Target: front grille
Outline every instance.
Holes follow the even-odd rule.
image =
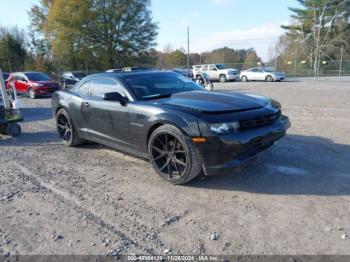
[[[281,116],[281,112],[279,109],[279,111],[273,114],[268,115],[252,119],[244,120],[239,121],[241,130],[244,130],[252,128],[259,127],[272,124]]]

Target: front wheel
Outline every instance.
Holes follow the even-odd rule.
[[[28,94],[31,99],[35,99],[36,97],[36,95],[33,89],[31,87],[30,89],[29,87]]]
[[[151,135],[148,144],[150,159],[151,163],[159,176],[173,184],[184,184],[194,179],[202,170],[202,162],[198,152],[190,138],[186,136],[176,127],[172,125],[163,125],[156,129]]]
[[[56,126],[59,137],[61,138],[64,144],[70,147],[72,147],[80,144],[83,142],[79,137],[68,114],[65,109],[59,109],[56,115]]]
[[[219,80],[221,83],[225,83],[227,80],[226,76],[224,75],[220,75]]]
[[[268,82],[273,82],[273,80],[272,76],[266,76],[266,79],[264,79]]]

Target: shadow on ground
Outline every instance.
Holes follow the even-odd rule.
[[[23,115],[24,119],[25,122],[40,121],[48,120],[49,119],[53,118],[51,108],[47,107],[39,107],[35,108],[22,108],[21,111]]]
[[[24,132],[18,137],[0,136],[0,146],[17,146],[21,147],[26,146],[36,146],[47,145],[58,144],[62,144],[62,143],[57,134],[57,132],[53,131],[48,131],[44,132],[40,132],[30,133]]]
[[[233,171],[232,175],[215,177],[210,177],[203,179],[197,179],[191,182],[188,186],[198,188],[204,188],[216,190],[239,191],[267,194],[273,194],[322,195],[350,195],[350,145],[338,144],[329,139],[318,137],[294,135],[289,135],[274,146],[272,151],[265,154],[254,163],[238,171]]]
[[[210,177],[203,179],[196,179],[185,186],[196,188],[204,188],[214,190],[241,191],[264,194],[299,195],[350,195],[350,145],[346,144],[338,144],[329,139],[312,136],[288,135],[274,146],[272,152],[267,152],[255,162],[239,171],[233,171],[231,175],[214,177]],[[24,133],[19,137],[0,139],[0,146],[49,146],[55,144],[62,144],[55,131],[50,132]],[[80,148],[86,150],[97,150],[106,147],[91,143],[80,146]]]

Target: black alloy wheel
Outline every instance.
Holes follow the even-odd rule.
[[[157,129],[151,136],[149,142],[149,151],[152,164],[159,175],[166,180],[174,184],[183,184],[195,178],[203,168],[197,152],[191,140],[186,138],[182,133],[182,132],[175,127],[170,125],[164,125]]]
[[[56,115],[56,125],[58,134],[60,138],[61,138],[65,145],[70,146],[75,146],[82,143],[83,142],[78,136],[75,130],[71,120],[68,114],[64,109],[59,109]]]

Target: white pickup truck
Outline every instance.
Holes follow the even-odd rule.
[[[202,65],[194,65],[193,68],[193,74],[196,79],[197,75],[201,72],[205,73],[209,76],[210,80],[215,81],[225,82],[228,81],[235,81],[240,79],[238,70],[230,68],[228,68],[223,64],[206,64]]]

